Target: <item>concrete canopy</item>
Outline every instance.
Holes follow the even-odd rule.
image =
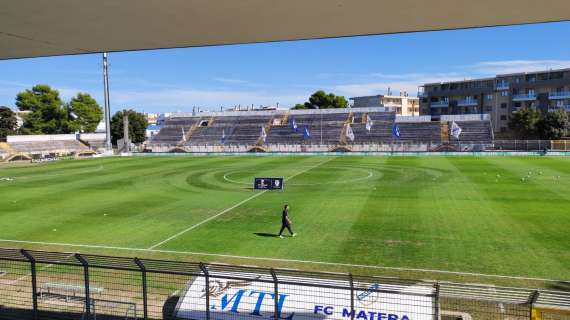
[[[565,0],[0,0],[0,59],[116,51],[263,42],[348,36],[491,26],[570,20],[570,0]]]

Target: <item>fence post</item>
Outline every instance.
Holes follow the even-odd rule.
[[[75,258],[82,264],[84,273],[85,298],[85,311],[87,318],[88,319],[89,319],[91,312],[90,290],[89,269],[89,265],[87,261],[79,253],[75,253]]]
[[[134,258],[134,261],[140,269],[141,271],[142,280],[143,300],[143,315],[145,320],[149,319],[148,318],[148,305],[147,284],[147,273],[146,268],[143,263],[139,258]]]
[[[209,275],[208,271],[206,267],[203,263],[199,263],[200,269],[201,269],[205,276],[205,283],[206,289],[205,287],[206,295],[206,320],[210,320],[210,290],[209,279]]]
[[[440,286],[439,282],[436,282],[434,286],[435,286],[435,320],[439,320],[440,316]]]
[[[279,300],[278,302],[279,297],[278,284],[278,280],[275,272],[273,268],[271,268],[270,271],[271,274],[274,282],[274,302],[275,320],[279,320],[280,316],[279,311]]]
[[[529,298],[529,319],[533,319],[532,318],[533,307],[536,302],[538,299],[540,293],[538,290],[534,290],[536,291],[533,291]]]
[[[25,250],[21,248],[21,254],[30,262],[32,287],[32,291],[33,313],[33,319],[35,320],[38,318],[38,314],[37,291],[37,281],[36,262],[35,258],[29,253]]]
[[[355,314],[354,292],[354,287],[353,276],[350,272],[348,276],[349,276],[350,292],[350,306],[351,310],[350,312],[351,316],[351,320],[354,320]]]

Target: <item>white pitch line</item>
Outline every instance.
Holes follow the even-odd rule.
[[[22,276],[19,278],[10,282],[9,281],[9,285],[13,285],[23,280],[28,277],[32,276],[31,272],[26,275]],[[38,271],[45,271],[55,265],[53,264],[49,264],[39,269]],[[67,259],[73,256],[74,254],[75,253],[71,253],[70,255],[65,257],[64,260]],[[63,260],[59,260],[55,263],[59,263],[63,261]]]
[[[148,248],[148,249],[152,250],[190,231],[218,217],[224,214],[261,195],[267,192],[269,190],[264,190],[263,192],[257,193],[250,197],[230,207],[225,209],[218,213],[212,216],[207,218],[204,220],[181,231],[162,241],[155,244]],[[310,167],[295,174],[284,180],[287,181],[299,175],[315,168],[333,159],[333,158],[328,159],[328,160],[321,162],[314,166]]]
[[[57,243],[17,240],[0,239],[0,242],[57,246],[68,247],[114,250],[172,254],[195,255],[251,260],[294,263],[298,263],[335,266],[356,267],[360,268],[386,270],[425,272],[460,275],[463,276],[475,276],[497,278],[537,281],[554,282],[561,282],[565,283],[569,280],[561,280],[541,278],[502,275],[452,271],[432,269],[411,268],[368,265],[329,262],[278,258],[256,257],[234,255],[196,252],[138,248],[120,247],[96,245]]]

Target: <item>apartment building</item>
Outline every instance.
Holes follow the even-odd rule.
[[[497,75],[492,78],[488,78],[449,82],[424,84],[420,89],[420,115],[430,115],[436,119],[441,115],[454,114],[469,114],[490,113],[493,129],[497,133],[504,133],[508,131],[508,122],[511,115],[522,108],[534,108],[546,112],[559,109],[570,111],[570,69],[561,69],[532,72]]]
[[[354,108],[360,108],[375,107],[382,108],[386,111],[394,111],[397,115],[406,116],[418,116],[420,111],[420,105],[419,98],[409,96],[405,93],[397,96],[395,95],[379,95],[369,96],[353,97],[348,100],[353,101],[352,106]]]

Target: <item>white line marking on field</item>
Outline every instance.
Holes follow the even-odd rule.
[[[13,285],[23,280],[28,277],[32,276],[31,272],[17,279],[10,282],[9,281],[9,285]],[[49,264],[39,269],[38,272],[41,271],[45,271],[55,265],[53,264]],[[62,260],[58,260],[57,263],[61,263],[62,261],[67,259],[73,256],[74,254],[75,253],[71,253],[71,254],[67,256]]]
[[[172,254],[195,255],[229,258],[264,261],[283,262],[289,262],[309,264],[337,266],[353,267],[373,269],[405,271],[438,273],[459,275],[466,276],[474,276],[523,280],[554,282],[569,282],[566,280],[560,280],[540,278],[489,274],[466,272],[451,271],[432,269],[411,268],[353,264],[305,260],[277,258],[256,257],[222,254],[181,251],[154,249],[135,248],[98,245],[56,243],[32,241],[16,240],[0,239],[0,242],[57,246],[68,247],[114,250],[143,252]]]
[[[264,191],[257,193],[250,197],[230,207],[225,209],[218,213],[212,216],[177,233],[164,240],[157,243],[148,248],[148,249],[152,250],[192,230],[220,216],[230,211],[255,198],[260,196],[269,190],[264,190]],[[284,180],[288,181],[299,175],[304,173],[317,167],[327,162],[332,160],[333,158],[328,159],[328,160],[320,162],[316,165],[308,168],[297,173]]]

